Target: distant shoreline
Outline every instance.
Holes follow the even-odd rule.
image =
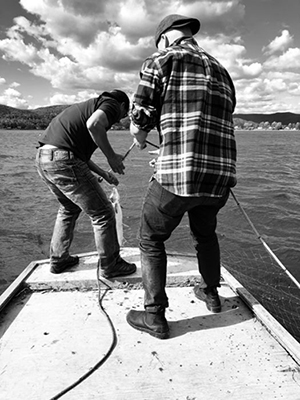
[[[235,127],[234,132],[260,132],[265,133],[272,132],[276,133],[277,132],[283,132],[287,133],[292,132],[300,132],[300,129],[262,129],[254,128],[248,129],[240,128],[236,128]],[[27,128],[29,129],[23,128],[25,129],[9,128],[0,128],[0,131],[14,132],[25,132],[23,133],[30,132],[36,132],[38,133],[45,130],[47,128],[31,129]],[[129,132],[129,129],[112,129],[109,131],[124,131]],[[154,129],[153,132],[157,132]]]
[[[32,110],[25,110],[7,106],[0,104],[0,129],[11,130],[45,130],[53,118],[70,105],[60,105],[43,107]],[[233,123],[236,130],[300,130],[300,114],[298,114],[287,112],[277,112],[279,113],[265,114],[241,114],[237,113],[233,114]],[[113,130],[128,130],[130,125],[129,116],[113,126]]]

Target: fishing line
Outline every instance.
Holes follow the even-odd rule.
[[[51,400],[56,400],[60,398],[73,389],[85,380],[104,364],[110,356],[115,348],[117,344],[117,337],[116,330],[111,319],[109,315],[104,308],[102,304],[103,299],[107,292],[112,288],[100,278],[100,264],[98,261],[97,270],[98,302],[99,307],[101,312],[103,313],[107,320],[109,324],[112,334],[112,342],[107,352],[104,357],[93,366],[89,371],[84,374],[77,380],[66,388],[50,399]],[[134,141],[123,157],[122,161],[126,158],[135,145]],[[105,285],[106,288],[102,296],[101,295],[101,283]]]
[[[251,227],[253,231],[264,247],[271,256],[279,266],[288,276],[295,284],[300,290],[300,284],[296,279],[287,269],[278,258],[263,239],[257,230],[247,214],[244,209],[239,202],[237,198],[231,189],[230,188],[230,192],[238,207]]]
[[[287,269],[278,258],[263,239],[257,230],[242,206],[239,202],[233,191],[230,188],[230,192],[238,207],[249,224],[256,236],[260,241],[263,245],[264,247],[271,256],[279,266],[288,276],[295,284],[300,290],[300,284],[296,279]],[[146,142],[154,147],[158,148],[160,147],[153,143],[146,140]]]

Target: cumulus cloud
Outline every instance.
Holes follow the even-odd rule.
[[[30,65],[36,60],[37,52],[36,48],[31,44],[25,44],[25,43],[21,35],[15,32],[12,36],[9,31],[10,38],[1,40],[0,43],[0,49],[4,53],[3,58],[8,61],[19,61],[22,63]]]
[[[77,94],[71,95],[59,93],[55,93],[54,95],[50,97],[50,105],[63,104],[71,104],[86,100],[86,99],[94,97],[98,97],[96,93],[91,93],[87,91],[82,91]]]
[[[269,71],[263,70],[263,71],[259,78],[254,78],[242,79],[235,82],[238,95],[238,104],[237,113],[247,113],[251,112],[256,113],[268,113],[282,111],[286,111],[298,113],[300,104],[299,100],[300,88],[298,74],[291,72],[290,73],[274,71]]]
[[[243,79],[249,77],[253,78],[259,76],[263,70],[262,64],[246,58],[246,49],[242,42],[241,38],[237,37],[235,38],[234,43],[230,36],[225,36],[223,33],[214,37],[207,37],[199,35],[199,43],[203,49],[209,52],[213,48],[213,56],[217,58],[228,70],[234,80]]]
[[[265,61],[258,62],[258,60],[247,58],[247,50],[243,41],[239,36],[233,37],[222,34],[206,37],[199,34],[198,39],[200,45],[209,52],[213,49],[212,53],[229,71],[236,87],[237,97],[237,102],[236,113],[284,111],[299,112],[299,100],[297,103],[296,98],[300,91],[299,77],[300,63],[300,49],[287,47],[292,43],[287,40],[276,47],[278,52],[275,51],[275,44],[273,47],[274,52],[264,53],[266,57]],[[291,99],[288,101],[283,101],[283,99]],[[272,43],[276,42],[275,38]]]
[[[10,87],[15,88],[20,86],[20,83],[16,82],[12,82],[10,85]]]
[[[21,0],[20,3],[26,11],[39,17],[39,22],[32,23],[23,17],[16,18],[14,27],[9,31],[9,39],[0,42],[0,48],[4,51],[7,58],[13,60],[18,56],[18,60],[30,66],[33,73],[50,80],[54,87],[68,88],[73,82],[76,88],[81,81],[81,87],[99,85],[99,79],[108,81],[113,86],[121,81],[126,85],[132,81],[145,57],[155,50],[153,40],[155,29],[162,16],[175,12],[174,3],[165,1],[125,0],[121,3],[117,0],[111,0],[107,2],[96,0],[89,0],[84,2],[76,0]],[[184,1],[178,2],[176,12],[187,15],[192,15],[199,18],[204,26],[208,28],[213,24],[218,27],[224,24],[228,27],[235,25],[237,21],[242,19],[244,14],[244,6],[240,4],[240,0],[220,0],[208,1]],[[35,46],[31,43],[25,44],[24,38],[25,34],[35,38]],[[53,75],[54,65],[59,72],[54,79]],[[127,73],[132,76],[123,75]]]
[[[202,23],[201,29],[205,32],[223,33],[224,32],[228,34],[236,31],[236,29],[243,19],[245,14],[245,5],[242,4],[240,0],[211,1],[196,1],[183,7],[183,12],[181,14],[197,16]]]
[[[282,52],[286,50],[291,46],[293,42],[293,38],[290,34],[288,30],[283,30],[281,34],[281,36],[278,36],[266,46],[262,49],[264,53],[268,55],[272,55],[275,53]]]
[[[300,48],[289,48],[287,51],[282,54],[278,56],[274,56],[268,59],[264,64],[267,69],[284,71],[293,70],[298,70],[299,72],[300,66]]]
[[[25,100],[20,92],[12,88],[7,88],[0,96],[0,104],[4,104],[8,106],[17,108],[26,109],[28,108],[28,104],[27,100]]]
[[[0,40],[0,51],[6,61],[17,61],[25,65],[33,75],[45,79],[56,92],[46,100],[51,104],[67,104],[83,100],[101,91],[116,88],[124,89],[130,95],[136,88],[139,78],[139,69],[144,59],[155,50],[153,37],[158,22],[166,15],[175,13],[197,17],[201,22],[201,30],[195,37],[200,46],[217,58],[229,71],[236,85],[238,98],[237,113],[250,107],[257,107],[261,112],[270,102],[278,105],[277,95],[284,92],[295,98],[299,93],[300,48],[292,47],[293,37],[286,28],[267,45],[262,48],[264,59],[247,57],[247,49],[239,31],[244,19],[246,10],[242,0],[177,0],[172,1],[160,0],[108,0],[20,0],[21,5],[27,13],[27,17],[19,16],[15,18],[13,26],[7,31],[6,38]],[[0,103],[26,107],[27,102],[16,88],[21,89],[16,83],[7,84],[4,78],[0,78],[0,85],[5,86],[6,90],[0,98]],[[286,73],[280,76],[279,71]]]

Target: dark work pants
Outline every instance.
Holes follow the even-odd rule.
[[[186,197],[178,196],[165,189],[153,178],[149,185],[143,204],[139,236],[141,256],[142,276],[145,293],[144,304],[146,311],[153,312],[158,312],[168,307],[168,300],[165,289],[167,272],[167,259],[164,242],[169,238],[174,230],[180,223],[184,214],[188,213],[190,228],[197,256],[199,271],[208,287],[218,287],[220,282],[220,252],[218,240],[216,233],[217,217],[218,212],[227,202],[229,191],[222,198],[200,197]]]

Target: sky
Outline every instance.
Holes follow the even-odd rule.
[[[201,28],[195,38],[201,47],[220,61],[228,69],[236,88],[237,100],[236,113],[264,113],[287,112],[300,113],[300,0],[108,0],[0,0],[0,104],[23,109],[28,109],[59,104],[69,104],[85,100],[115,88],[123,90],[131,97],[138,85],[140,68],[145,58],[155,52],[154,35],[158,23],[168,14],[179,14],[200,19]]]

